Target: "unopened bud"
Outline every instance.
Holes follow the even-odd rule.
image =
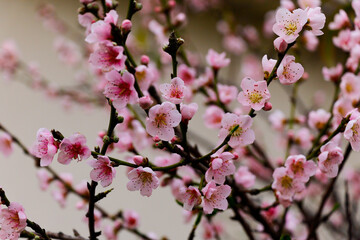
[[[266,102],[263,108],[264,111],[270,111],[272,108],[272,104],[270,102]]]

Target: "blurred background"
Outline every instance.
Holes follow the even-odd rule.
[[[75,44],[74,49],[83,54],[84,30],[78,23],[77,9],[81,6],[77,0],[58,1],[52,0],[16,0],[12,1],[0,0],[0,44],[9,39],[16,43],[21,61],[28,64],[33,63],[37,65],[42,75],[55,87],[80,86],[79,82],[84,66],[80,65],[66,65],[59,59],[56,47],[63,38]],[[23,83],[21,79],[29,78],[26,72],[18,70],[12,80],[2,79],[0,83],[0,122],[23,141],[29,148],[35,140],[37,130],[42,127],[59,130],[66,136],[78,131],[87,137],[88,146],[97,146],[96,138],[99,131],[107,128],[109,113],[103,108],[84,106],[70,103],[67,98],[62,99],[51,97],[51,93],[37,91]],[[227,52],[232,59],[232,65],[220,74],[222,82],[239,86],[244,74],[253,71],[242,64],[244,59],[253,57],[259,62],[264,54],[277,58],[272,46],[273,37],[265,38],[262,32],[265,14],[279,5],[279,1],[259,0],[246,1],[240,0],[226,1],[224,10],[220,12],[215,8],[211,8],[207,11],[189,11],[186,28],[180,30],[181,35],[185,40],[185,47],[193,51],[199,51],[203,61],[208,49],[212,48],[220,52],[225,50],[222,43],[222,35],[217,30],[220,17],[245,27],[252,24],[259,32],[260,42],[254,46],[249,45],[249,53],[253,48],[255,55],[244,53],[238,54]],[[72,229],[76,229],[84,236],[88,236],[87,224],[83,222],[85,211],[76,210],[75,206],[79,199],[71,194],[67,199],[66,207],[62,209],[52,196],[53,186],[46,192],[40,190],[36,174],[37,170],[32,159],[24,155],[17,146],[9,159],[0,154],[0,185],[6,190],[8,198],[23,205],[29,218],[48,230],[72,234]],[[100,204],[113,213],[120,209],[134,209],[140,214],[141,222],[140,229],[144,232],[154,232],[159,236],[165,236],[177,240],[186,239],[193,223],[185,225],[181,209],[174,201],[169,188],[158,188],[150,198],[140,196],[139,192],[129,192],[126,188],[127,179],[124,168],[118,168],[116,178],[111,186],[116,189]],[[344,56],[332,48],[320,49],[313,52],[302,51],[298,53],[299,60],[309,74],[309,78],[301,85],[299,95],[303,101],[299,103],[299,113],[305,113],[314,107],[314,96],[318,96],[327,110],[333,94],[333,86],[323,80],[321,73],[322,66],[332,66],[337,62],[343,60]],[[217,131],[209,131],[203,125],[202,115],[204,111],[201,107],[190,126],[191,131],[197,136],[202,150],[207,151],[217,143]],[[282,155],[267,122],[267,116],[264,114],[256,120],[257,137],[274,159]],[[44,25],[39,14],[39,6],[45,3],[53,5],[57,16],[63,23],[67,31],[61,36]],[[73,162],[68,166],[62,166],[55,159],[51,165],[59,172],[71,172],[74,177],[74,185],[85,179],[89,179],[90,167],[84,162]],[[270,87],[273,109],[280,109],[287,113],[290,105],[289,96],[291,89],[274,82]],[[241,239],[242,230],[237,224],[227,220],[226,224],[229,229],[224,239]],[[324,4],[324,10],[331,19],[339,4]],[[128,2],[120,1],[118,8],[121,20],[125,15]],[[137,23],[142,24],[135,15],[134,35],[140,37],[144,35],[141,28],[137,28]],[[331,41],[331,33],[327,33],[319,39],[327,46]],[[120,239],[137,239],[125,232],[120,234]],[[353,154],[353,163],[359,155]]]

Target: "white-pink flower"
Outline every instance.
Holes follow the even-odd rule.
[[[146,130],[152,137],[158,136],[162,140],[169,141],[175,136],[174,127],[178,126],[181,121],[181,115],[176,109],[175,105],[169,102],[165,102],[160,105],[159,104],[152,107],[149,111],[149,116],[146,120]]]
[[[202,190],[203,196],[204,194],[203,205],[203,210],[205,214],[210,214],[212,213],[214,209],[225,210],[227,209],[228,205],[228,203],[226,199],[231,193],[231,187],[227,185],[216,186],[215,182],[214,181],[210,181]]]
[[[243,187],[248,189],[254,186],[256,178],[256,176],[250,172],[247,166],[243,166],[238,168],[234,175],[235,182],[239,185]]]
[[[155,173],[151,168],[147,167],[143,168],[144,167],[138,167],[138,168],[131,170],[128,174],[128,179],[130,180],[127,184],[127,189],[131,191],[141,190],[140,191],[140,195],[150,197],[152,193],[152,190],[157,188],[159,185],[159,180]]]
[[[186,85],[185,87],[184,82],[184,81],[178,77],[176,77],[171,80],[171,84],[167,83],[161,84],[159,88],[162,94],[162,95],[166,100],[171,102],[175,104],[180,104],[183,100],[185,96]]]
[[[357,100],[360,99],[360,77],[355,75],[355,74],[347,72],[348,73],[345,73],[341,79],[341,83],[340,84],[341,91],[344,95],[344,96],[353,100]]]
[[[61,143],[59,148],[60,152],[58,156],[58,161],[61,163],[66,165],[70,163],[72,159],[78,159],[78,161],[89,158],[91,154],[91,150],[87,147],[86,143],[86,139],[85,136],[79,133],[76,133],[67,138],[64,138]]]
[[[139,225],[139,220],[140,218],[138,213],[132,210],[125,210],[123,214],[124,220],[124,226],[129,229],[136,229]]]
[[[343,68],[341,64],[339,62],[335,67],[327,68],[328,67],[323,67],[322,69],[322,73],[326,81],[338,82],[342,74],[343,70]]]
[[[90,55],[89,61],[95,68],[99,68],[105,71],[115,70],[120,71],[125,69],[125,62],[127,57],[123,53],[124,50],[122,46],[114,46],[114,44],[110,41],[104,41],[100,43],[99,42],[98,49]]]
[[[325,125],[329,119],[331,115],[331,114],[323,109],[319,109],[315,111],[311,111],[309,114],[308,123],[311,128],[321,130]]]
[[[307,161],[305,156],[303,155],[293,155],[288,157],[285,163],[285,168],[286,166],[288,176],[294,179],[296,179],[300,181],[305,183],[309,181],[309,178],[315,174],[317,168],[316,164],[312,161]]]
[[[184,193],[182,194],[181,199],[182,200],[184,209],[188,211],[192,211],[192,209],[196,206],[200,205],[202,201],[200,191],[196,188],[192,186],[188,186],[190,187],[186,188]]]
[[[49,185],[49,183],[54,179],[52,178],[51,178],[48,172],[46,171],[48,170],[43,169],[39,169],[37,172],[37,177],[39,180],[41,190],[45,191],[46,190],[48,189]]]
[[[339,13],[337,13],[334,17],[334,21],[330,23],[329,24],[329,29],[334,30],[339,30],[346,27],[351,26],[349,18],[346,12],[342,9],[340,9]]]
[[[267,101],[269,100],[271,96],[267,86],[267,82],[263,80],[264,81],[259,81],[257,82],[250,78],[244,78],[241,83],[241,86],[242,90],[239,94],[238,96],[238,100],[241,104],[245,106],[249,106],[255,110],[257,111],[262,109]]]
[[[298,192],[301,192],[305,187],[304,183],[298,179],[293,178],[289,176],[288,170],[284,167],[279,167],[281,168],[276,168],[273,174],[273,178],[274,180],[272,184],[272,189],[277,190],[279,194],[280,194],[282,199],[291,201],[293,196]]]
[[[14,202],[13,202],[7,207],[9,208],[1,209],[0,214],[0,224],[1,228],[0,233],[0,239],[5,240],[9,239],[12,240],[18,239],[20,237],[20,233],[26,228],[27,222],[26,224],[27,217],[26,217],[24,208],[18,203]]]
[[[225,52],[224,52],[220,54],[213,50],[214,49],[209,49],[208,54],[207,52],[206,60],[207,62],[213,69],[218,70],[221,68],[228,66],[230,63],[230,59],[226,58],[225,55],[226,55]]]
[[[281,84],[288,85],[292,84],[299,80],[303,75],[304,73],[304,69],[300,63],[296,63],[295,61],[295,57],[290,55],[286,55],[279,66],[277,70],[277,75]]]
[[[13,143],[12,138],[9,134],[4,132],[0,136],[0,152],[6,157],[10,156],[13,151]]]
[[[293,42],[298,38],[299,34],[303,28],[307,21],[307,14],[304,10],[300,9],[297,9],[292,12],[291,13],[288,9],[282,8],[280,8],[276,13],[276,22],[273,27],[273,30],[275,34],[284,39],[287,43],[291,43]]]
[[[203,119],[206,127],[211,128],[220,128],[223,117],[225,114],[225,113],[220,107],[213,105],[208,107],[207,107],[204,116],[203,114]]]
[[[321,8],[320,7],[316,7],[314,8],[308,8],[305,10],[307,14],[307,22],[306,27],[316,36],[324,35],[322,34],[324,33],[320,30],[324,27],[326,19],[325,15],[321,12]]]
[[[191,120],[197,111],[198,110],[198,106],[197,103],[191,103],[187,105],[186,104],[182,104],[180,105],[180,109],[183,121],[187,121]]]
[[[57,143],[55,141],[50,131],[44,128],[40,128],[37,133],[37,139],[32,148],[32,154],[37,157],[40,158],[40,166],[46,166],[50,165],[58,149]]]
[[[112,165],[112,163],[107,156],[98,156],[97,159],[91,159],[86,162],[94,169],[90,172],[90,177],[93,181],[100,182],[103,187],[106,187],[110,185],[115,177],[116,173],[115,169]]]
[[[318,164],[320,171],[325,174],[328,178],[333,178],[337,176],[338,174],[338,168],[339,164],[343,161],[343,156],[342,149],[336,144],[331,141],[321,147],[320,152],[321,150],[321,153],[318,157],[319,161]]]
[[[270,75],[274,68],[276,64],[276,60],[272,59],[268,59],[267,55],[264,55],[262,59],[262,65],[264,73],[265,78],[267,79]]]
[[[357,117],[357,118],[350,121],[348,123],[344,132],[344,138],[349,141],[353,150],[357,152],[360,151],[360,117]]]
[[[209,169],[207,170],[205,174],[205,178],[207,182],[213,181],[218,184],[223,184],[225,181],[227,176],[235,173],[235,167],[232,161],[234,157],[233,153],[228,152],[224,152],[220,154],[216,154],[212,155],[212,158]]]
[[[137,103],[138,95],[134,87],[135,80],[133,75],[126,71],[124,71],[122,75],[118,72],[113,70],[105,75],[107,81],[104,93],[105,96],[113,101],[113,105],[118,111],[123,108],[128,104],[133,104]]]
[[[238,125],[239,125],[238,129],[232,133],[231,137],[228,143],[230,147],[234,148],[240,146],[240,147],[248,145],[253,143],[255,139],[255,135],[253,130],[250,128],[252,124],[252,120],[253,121],[251,117],[247,115],[241,115],[239,116],[235,114],[231,113],[226,113],[223,118],[221,122],[222,127],[219,132],[219,141],[223,141],[230,132]]]
[[[105,20],[100,20],[93,23],[90,28],[90,32],[88,36],[86,37],[85,41],[89,43],[93,43],[100,42],[106,40],[113,40],[113,37],[111,31],[112,28],[111,25],[112,24],[116,25],[118,20],[118,15],[115,10],[112,10],[107,13],[105,18],[103,19]]]

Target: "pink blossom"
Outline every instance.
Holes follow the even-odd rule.
[[[334,30],[339,30],[343,28],[347,27],[351,25],[350,22],[349,18],[346,12],[342,9],[340,9],[339,13],[337,13],[334,17],[334,21],[330,23],[329,24],[329,29]]]
[[[1,209],[0,214],[0,223],[1,227],[0,234],[0,239],[9,239],[14,240],[12,239],[17,239],[20,237],[20,233],[25,229],[27,225],[26,220],[27,222],[27,217],[26,217],[24,208],[18,203],[12,201],[8,207],[9,208]]]
[[[154,80],[154,76],[155,74],[150,66],[149,67],[144,65],[140,65],[138,66],[137,66],[135,70],[136,70],[135,75],[138,83],[141,89],[141,90],[146,91]]]
[[[152,106],[153,102],[153,101],[150,96],[146,95],[147,96],[144,96],[138,99],[138,102],[141,108],[145,109],[149,109]]]
[[[305,127],[301,127],[293,136],[293,139],[294,143],[299,145],[300,147],[304,149],[309,149],[307,148],[311,147],[312,142],[311,142],[313,139],[313,137],[309,129]]]
[[[131,170],[128,174],[128,179],[130,180],[127,184],[127,189],[131,191],[141,190],[140,191],[140,195],[150,197],[152,193],[152,190],[157,188],[159,185],[159,180],[153,170],[148,167],[142,168],[144,167],[138,167],[138,168]]]
[[[74,187],[75,191],[79,194],[84,197],[76,203],[76,208],[79,210],[83,209],[87,206],[88,202],[86,199],[88,199],[90,196],[89,191],[87,187],[87,182],[86,180],[82,180],[81,182]]]
[[[212,240],[218,236],[219,238],[224,232],[224,227],[219,223],[210,222],[206,220],[202,223],[204,230],[202,235],[202,239],[205,240]]]
[[[9,134],[4,132],[0,136],[0,152],[6,157],[10,156],[13,151],[13,143],[12,138]]]
[[[210,214],[212,213],[214,209],[225,210],[227,209],[228,205],[226,198],[230,195],[231,191],[231,187],[227,185],[216,186],[215,182],[214,181],[210,181],[202,190],[203,196],[204,194],[203,205],[203,210],[205,214]]]
[[[323,129],[323,128],[329,119],[331,115],[331,114],[323,109],[317,109],[319,110],[309,112],[309,116],[308,123],[311,128],[320,130]]]
[[[276,60],[272,59],[268,59],[267,55],[264,55],[262,59],[262,65],[265,78],[266,80],[269,77],[275,66],[276,62]]]
[[[338,172],[338,165],[342,162],[344,157],[343,156],[342,149],[333,142],[330,141],[325,145],[321,147],[321,153],[318,157],[319,161],[318,166],[319,164],[319,169],[329,178],[333,178],[337,176]]]
[[[256,176],[249,171],[248,167],[244,166],[238,168],[234,175],[235,181],[237,184],[243,187],[248,189],[254,186],[256,178]]]
[[[351,99],[347,98],[341,98],[337,100],[334,105],[333,112],[335,117],[339,118],[340,121],[342,118],[346,117],[348,113],[352,110],[353,110],[353,107]]]
[[[230,147],[234,148],[240,146],[245,146],[253,143],[255,139],[255,135],[253,130],[251,129],[250,128],[252,124],[252,120],[253,121],[251,117],[247,115],[241,115],[239,116],[235,114],[231,113],[226,113],[222,120],[221,124],[222,128],[220,129],[219,136],[219,141],[223,141],[230,132],[238,125],[239,125],[238,129],[233,133],[228,143]]]
[[[285,8],[289,10],[289,11],[293,11],[295,8],[295,4],[291,1],[293,0],[280,0],[280,6],[283,8]]]
[[[161,84],[160,87],[159,87],[163,97],[168,101],[169,101],[175,104],[179,104],[183,101],[185,94],[185,88],[184,81],[178,77],[176,77],[171,80],[171,84],[167,83]]]
[[[286,119],[284,113],[280,110],[275,110],[274,112],[269,115],[269,120],[271,123],[272,127],[276,130],[283,130],[284,126],[286,122]]]
[[[14,41],[10,40],[7,40],[3,42],[3,43],[0,50],[0,69],[3,73],[3,75],[6,80],[10,80],[15,73],[17,69],[19,66],[19,55],[17,47]]]
[[[358,100],[360,97],[360,77],[355,75],[355,74],[347,72],[348,73],[345,73],[341,79],[341,81],[340,85],[341,91],[344,95],[344,96],[349,98],[353,100]]]
[[[192,186],[189,186],[185,191],[182,196],[181,199],[184,205],[183,205],[185,210],[190,211],[196,206],[200,205],[202,201],[200,191],[196,188]]]
[[[94,67],[102,69],[104,71],[116,70],[119,71],[125,69],[125,62],[127,57],[123,54],[124,50],[122,46],[115,46],[112,42],[105,40],[107,41],[100,42],[98,46],[99,46],[97,50],[90,55],[89,62],[94,65]]]
[[[226,177],[235,173],[235,167],[232,161],[231,161],[234,157],[233,153],[228,152],[224,152],[220,154],[215,154],[210,157],[214,158],[211,161],[209,169],[207,170],[205,174],[205,178],[207,182],[213,181],[218,184],[224,184]]]
[[[185,85],[191,85],[195,80],[196,74],[196,70],[193,68],[191,68],[184,64],[180,64],[178,68],[178,77],[184,81]]]
[[[41,159],[40,163],[41,167],[50,165],[58,149],[57,143],[55,141],[50,131],[44,128],[40,128],[37,133],[37,139],[32,148],[32,154],[37,157]]]
[[[350,29],[344,29],[346,30],[341,30],[338,35],[339,36],[333,37],[333,44],[338,47],[345,51],[350,51],[353,46],[352,37],[352,33]]]
[[[72,66],[78,63],[81,59],[81,54],[78,46],[73,42],[62,37],[58,37],[54,42],[54,47],[58,55],[59,60],[69,66]]]
[[[218,88],[219,98],[221,102],[225,104],[229,104],[234,100],[235,100],[238,94],[238,92],[237,87],[229,85],[219,84],[218,83]]]
[[[112,10],[107,13],[105,18],[96,22],[95,22],[91,25],[91,29],[90,34],[86,37],[85,41],[89,43],[93,43],[100,42],[104,40],[109,40],[111,41],[113,37],[111,33],[111,24],[112,24],[116,25],[118,20],[118,15],[115,10]]]
[[[295,58],[294,56],[286,55],[279,66],[277,70],[277,75],[279,79],[281,84],[288,85],[292,84],[299,80],[303,75],[304,73],[304,69],[300,63],[295,63]]]
[[[309,178],[315,174],[317,168],[316,164],[312,161],[307,161],[304,155],[293,155],[289,156],[285,162],[285,167],[287,168],[287,172],[289,176],[290,177],[298,180],[305,183],[309,181]]]
[[[308,51],[315,51],[317,48],[319,44],[319,39],[312,33],[314,32],[308,31],[304,31],[303,37],[304,43],[305,41],[305,46]]]
[[[215,105],[211,106],[207,107],[205,113],[203,116],[203,119],[206,127],[211,128],[215,128],[213,129],[219,128],[221,127],[221,123],[224,115],[225,115],[225,113],[222,109],[217,106],[213,106]]]
[[[56,179],[55,184],[57,188],[52,193],[53,196],[55,200],[59,203],[61,207],[65,207],[66,203],[66,199],[69,192],[68,189],[68,187],[72,187],[73,181],[73,176],[69,173],[61,173],[60,175],[60,179],[63,181],[57,180]]]
[[[152,107],[149,111],[149,116],[146,120],[146,131],[152,136],[158,136],[162,140],[169,141],[175,136],[174,127],[178,126],[181,121],[181,115],[176,109],[175,105],[169,102],[165,102],[160,105],[159,104]]]
[[[79,133],[76,133],[67,138],[64,138],[61,143],[59,148],[60,152],[58,156],[58,161],[61,163],[66,165],[70,163],[72,159],[78,159],[78,161],[80,161],[84,159],[88,159],[90,157],[91,153],[90,149],[86,146],[86,137]]]
[[[326,19],[325,15],[321,12],[321,8],[320,7],[316,7],[314,8],[308,8],[304,11],[306,11],[308,20],[306,25],[315,36],[318,36],[323,35],[323,32],[320,30],[324,27]]]
[[[299,5],[302,9],[311,8],[319,7],[321,4],[321,0],[299,0],[297,1]]]
[[[353,0],[352,3],[352,8],[353,8],[355,12],[357,17],[360,16],[360,1],[358,0]]]
[[[240,92],[238,96],[238,100],[241,104],[245,106],[249,106],[255,110],[257,111],[262,109],[267,101],[269,100],[271,96],[269,91],[267,87],[267,82],[265,81],[259,81],[257,82],[250,78],[244,78],[241,83],[241,85],[242,91]]]
[[[117,234],[120,230],[122,228],[122,224],[123,224],[121,220],[115,220],[112,226],[111,226],[108,225],[104,227],[104,236],[105,236],[107,240],[117,240]]]
[[[276,168],[273,174],[273,178],[274,180],[272,184],[273,189],[278,191],[282,199],[285,200],[291,201],[293,196],[298,192],[302,191],[305,187],[304,183],[299,179],[291,177],[290,176],[288,170],[284,167],[279,167],[281,168]]]
[[[357,117],[357,118],[350,121],[348,123],[344,132],[344,138],[349,141],[353,150],[357,152],[360,151],[360,117]]]
[[[91,159],[86,162],[94,169],[90,172],[90,178],[94,181],[98,182],[101,181],[101,186],[106,187],[110,185],[115,177],[116,173],[115,169],[112,165],[112,163],[107,156],[102,156],[98,155],[97,159]]]
[[[275,34],[284,39],[287,43],[291,43],[295,41],[298,37],[304,25],[306,24],[307,20],[307,14],[304,10],[300,9],[297,9],[292,12],[288,11],[290,10],[284,8],[280,8],[276,13],[276,22],[273,27],[273,30]]]
[[[182,120],[188,121],[191,120],[197,111],[198,110],[198,106],[197,103],[191,103],[187,105],[186,104],[182,104],[180,105],[180,109],[182,117]]]
[[[323,75],[325,80],[328,81],[337,82],[339,81],[343,71],[343,68],[341,64],[339,62],[336,66],[331,68],[323,67],[322,72]]]
[[[230,59],[224,57],[226,56],[225,52],[224,52],[220,54],[211,49],[210,48],[207,54],[206,59],[207,62],[213,69],[218,70],[227,66],[230,64]]]
[[[126,71],[124,71],[122,75],[118,72],[113,70],[105,75],[107,82],[105,88],[104,95],[108,98],[112,99],[113,105],[118,111],[123,108],[128,104],[133,104],[137,103],[138,95],[134,87],[135,80],[133,75]]]
[[[283,53],[288,48],[288,44],[283,38],[279,37],[275,39],[273,43],[274,43],[274,47],[276,51],[280,52],[278,53]]]
[[[139,220],[140,218],[138,213],[132,210],[125,210],[123,214],[124,222],[124,227],[128,228],[129,229],[136,229],[139,225]]]
[[[45,191],[46,190],[48,189],[49,185],[49,183],[53,180],[48,173],[47,170],[43,169],[39,169],[37,172],[37,177],[39,180],[41,190]]]

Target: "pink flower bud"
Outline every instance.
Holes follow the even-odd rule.
[[[175,136],[171,139],[171,143],[173,143],[173,144],[177,142],[178,140],[179,139]]]
[[[171,8],[175,7],[176,3],[174,0],[170,0],[169,2],[168,0],[168,6]]]
[[[153,103],[153,100],[148,96],[144,96],[142,97],[138,100],[138,101],[141,108],[145,109],[149,109]]]
[[[142,156],[138,155],[137,155],[133,157],[133,160],[136,165],[140,165],[143,164],[144,160],[144,158]]]
[[[130,20],[126,19],[122,22],[121,26],[121,30],[122,28],[123,33],[129,33],[131,30],[132,26],[132,22]]]
[[[192,103],[188,105],[182,104],[181,105],[181,111],[182,119],[185,120],[191,120],[197,111],[198,109],[198,105],[196,103]]]
[[[146,65],[148,65],[150,61],[149,57],[146,55],[142,55],[141,58],[140,62],[141,60],[141,64]]]
[[[272,104],[270,102],[266,102],[263,108],[264,111],[270,111],[272,108]]]
[[[155,142],[159,142],[160,140],[160,139],[157,135],[153,137],[153,141]]]
[[[275,39],[274,42],[274,46],[277,51],[281,53],[282,53],[287,49],[288,45],[286,41],[280,37],[279,37]]]

